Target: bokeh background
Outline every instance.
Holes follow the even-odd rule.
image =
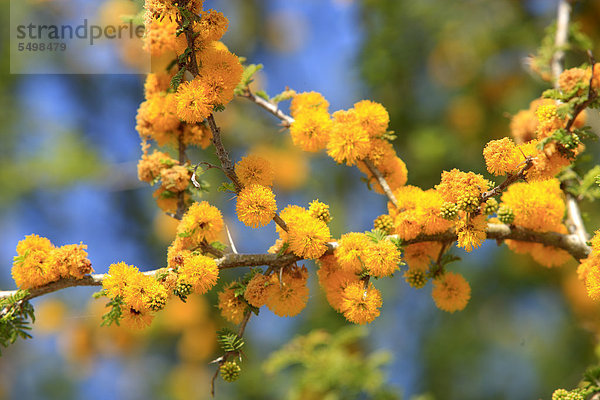
[[[376,282],[383,293],[382,315],[365,329],[353,329],[327,305],[312,274],[309,306],[294,319],[280,319],[265,309],[249,323],[242,377],[234,385],[218,381],[217,398],[228,399],[368,399],[548,399],[555,388],[576,386],[586,365],[597,362],[595,347],[600,325],[600,307],[588,302],[574,274],[575,262],[551,271],[490,241],[473,254],[452,250],[464,259],[451,267],[465,275],[473,288],[471,302],[464,311],[450,315],[434,308],[429,286],[418,291],[410,288],[400,276]],[[408,166],[409,183],[428,188],[439,182],[441,170],[455,168],[486,173],[481,150],[487,141],[508,135],[509,116],[524,108],[549,85],[529,73],[524,59],[535,51],[556,13],[557,0],[398,1],[394,0],[207,0],[205,8],[214,8],[228,16],[231,27],[223,39],[232,51],[264,66],[254,85],[274,95],[289,87],[297,91],[319,91],[330,101],[332,110],[347,108],[363,98],[384,103],[390,114],[397,152]],[[166,248],[174,235],[174,222],[160,212],[152,198],[153,189],[137,181],[136,164],[141,152],[135,125],[136,108],[143,99],[143,75],[9,75],[8,1],[2,0],[0,98],[0,288],[15,288],[9,271],[17,242],[32,232],[49,238],[56,245],[85,242],[96,273],[106,273],[110,264],[121,260],[147,270],[165,265]],[[213,368],[206,363],[218,355],[214,329],[227,325],[214,307],[215,293],[183,303],[173,302],[146,332],[134,332],[114,327],[99,327],[105,300],[90,300],[94,288],[73,288],[35,300],[37,320],[31,339],[0,350],[0,399],[206,399]],[[306,204],[316,198],[332,206],[332,234],[372,229],[372,220],[385,211],[386,199],[368,190],[357,170],[337,165],[324,155],[308,156],[289,148],[289,137],[274,118],[241,98],[217,116],[226,144],[236,160],[257,146],[274,160],[285,177],[278,188],[278,204]],[[214,169],[204,176],[214,189],[204,197],[223,210],[239,252],[264,252],[275,240],[274,224],[255,232],[236,221],[231,198],[216,189],[224,178]],[[596,55],[600,54],[600,1],[582,0],[574,6],[574,18],[594,40]],[[128,0],[98,1],[98,15],[111,15],[132,6]],[[600,228],[600,214],[593,203],[582,206],[589,230]],[[598,161],[599,145],[590,142],[588,155],[577,167],[583,170]],[[193,161],[216,161],[209,149],[190,153]],[[279,350],[297,335],[311,335],[295,342],[297,353]],[[126,56],[108,55],[110,62],[132,63]],[[566,59],[573,66],[585,59],[575,53]],[[221,281],[236,277],[240,272],[229,270]],[[590,125],[598,127],[598,116],[590,114]]]

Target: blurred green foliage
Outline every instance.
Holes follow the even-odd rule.
[[[366,394],[370,398],[380,400],[392,400],[401,398],[392,388],[385,384],[385,378],[380,368],[389,363],[391,356],[388,352],[380,351],[365,355],[359,342],[365,339],[368,331],[365,327],[344,327],[332,334],[322,330],[315,330],[308,334],[294,338],[281,349],[271,354],[264,364],[264,370],[271,378],[277,373],[277,379],[281,379],[283,371],[291,368],[292,382],[284,398],[292,400],[301,399],[305,400],[316,399],[332,400],[353,399]]]

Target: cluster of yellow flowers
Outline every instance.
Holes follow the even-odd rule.
[[[211,144],[212,132],[204,121],[216,107],[221,107],[232,101],[234,89],[240,80],[243,70],[237,56],[229,51],[219,40],[227,30],[228,20],[219,12],[202,10],[203,2],[198,0],[187,2],[185,8],[179,9],[176,3],[153,0],[145,3],[146,48],[153,56],[153,68],[157,71],[148,75],[145,84],[145,101],[139,106],[136,128],[143,140],[142,148],[143,154],[138,166],[139,179],[154,184],[160,178],[162,185],[155,193],[158,205],[165,211],[173,212],[177,209],[179,193],[184,192],[187,200],[191,173],[183,160],[174,160],[161,151],[148,154],[149,146],[146,141],[153,140],[159,146],[176,145],[180,153],[188,146],[196,146],[205,149]],[[179,20],[191,17],[192,37],[188,39],[185,33],[178,33]],[[193,76],[190,71],[197,70],[197,75]],[[177,62],[165,65],[174,58]]]
[[[319,93],[311,92],[295,94],[290,106],[290,111],[295,120],[290,127],[290,133],[294,144],[306,151],[315,152],[326,149],[328,155],[338,163],[344,163],[348,165],[358,165],[359,169],[366,174],[377,192],[383,193],[383,190],[363,161],[369,161],[380,171],[391,188],[395,189],[405,184],[407,180],[407,172],[406,165],[397,155],[392,145],[389,141],[390,132],[388,132],[389,116],[386,109],[380,104],[367,100],[357,102],[352,109],[335,111],[331,116],[329,112],[329,102]]]
[[[13,259],[12,276],[19,288],[24,289],[36,288],[63,278],[70,278],[81,279],[92,272],[91,262],[87,258],[86,245],[80,244],[74,244],[56,247],[46,238],[33,234],[27,236],[19,242],[16,249],[18,255]]]
[[[163,211],[172,213],[176,211],[178,203],[179,194],[183,193],[187,204],[190,196],[188,189],[190,184],[191,172],[189,165],[181,165],[179,161],[172,158],[166,153],[154,150],[152,154],[144,153],[138,164],[138,178],[142,181],[154,184],[160,180],[161,186],[153,193],[158,205]]]
[[[577,270],[578,277],[584,284],[590,297],[595,300],[600,300],[600,230],[596,232],[591,240],[592,250],[590,254],[579,266]]]
[[[332,219],[328,205],[314,199],[307,207],[289,205],[278,211],[273,184],[295,186],[294,176],[282,179],[274,151],[251,152],[234,165],[237,219],[251,228],[262,228],[275,219],[279,237],[268,252],[316,260],[318,280],[330,305],[352,323],[371,323],[380,313],[383,298],[371,279],[393,276],[405,261],[404,280],[417,290],[432,282],[432,297],[437,307],[450,313],[464,309],[471,297],[471,287],[462,275],[447,271],[441,259],[449,247],[446,243],[431,241],[400,245],[424,235],[434,235],[455,230],[458,246],[469,252],[485,241],[488,222],[512,224],[535,232],[568,233],[563,221],[565,210],[564,194],[555,175],[585,149],[574,133],[570,145],[552,140],[561,129],[583,127],[586,115],[581,112],[573,122],[552,99],[538,99],[513,117],[510,127],[512,136],[490,141],[483,150],[487,169],[492,175],[524,178],[525,182],[515,183],[515,178],[497,201],[500,190],[481,174],[457,170],[443,171],[438,185],[426,190],[407,184],[407,169],[390,142],[395,136],[388,129],[390,117],[383,105],[367,100],[359,101],[347,110],[329,111],[329,102],[319,92],[294,93],[289,109],[294,121],[288,126],[294,146],[308,152],[325,151],[337,164],[356,165],[366,176],[374,190],[390,197],[387,213],[374,220],[375,232],[348,232],[335,241],[328,225]],[[147,75],[144,101],[138,110],[136,127],[142,139],[143,154],[138,164],[139,180],[160,186],[154,194],[161,209],[168,212],[182,211],[176,235],[167,252],[167,267],[148,275],[123,262],[111,265],[102,287],[120,308],[124,323],[139,328],[147,326],[173,295],[185,300],[191,293],[205,294],[216,285],[219,277],[218,260],[209,254],[221,254],[213,244],[220,239],[225,227],[221,211],[205,201],[190,204],[192,170],[185,158],[186,146],[209,147],[214,137],[205,120],[230,102],[244,71],[238,58],[219,41],[228,28],[228,21],[220,12],[203,10],[203,0],[187,0],[183,5],[165,0],[146,0],[146,46],[156,60],[157,72]],[[224,319],[239,324],[249,312],[265,306],[278,316],[296,316],[308,302],[307,268],[294,263],[253,272],[244,278],[226,284],[218,296],[218,306]],[[83,244],[55,248],[47,239],[32,235],[19,243],[12,273],[20,288],[34,288],[62,278],[80,278],[92,270]],[[562,72],[558,83],[561,93],[570,97],[582,95],[590,88],[600,90],[600,70],[575,68]],[[564,264],[570,257],[566,251],[536,243],[506,240],[508,247],[516,253],[527,253],[547,267]],[[578,272],[592,298],[600,299],[600,232],[592,240],[593,253],[580,265]],[[178,159],[159,149],[150,150],[150,139],[158,146],[175,145]],[[383,176],[392,194],[380,183]]]
[[[277,273],[271,273],[267,275],[258,272],[248,281],[243,294],[237,293],[237,283],[233,282],[225,288],[226,289],[218,294],[219,302],[218,306],[224,318],[234,323],[240,323],[249,306],[257,308],[265,306],[278,316],[289,317],[299,314],[305,307],[308,300],[309,290],[307,286],[308,270],[303,266],[291,265],[282,269]]]
[[[151,323],[154,313],[164,308],[169,298],[175,295],[183,299],[193,293],[204,294],[217,284],[219,272],[217,263],[214,259],[202,254],[198,249],[216,239],[224,227],[222,216],[219,210],[205,202],[200,202],[192,205],[179,223],[177,231],[178,235],[169,248],[167,258],[168,268],[158,270],[154,277],[141,273],[137,268],[121,262],[110,266],[108,275],[103,281],[103,286],[108,296],[112,298],[117,298],[122,302],[123,320],[127,325],[138,328],[143,328]]]

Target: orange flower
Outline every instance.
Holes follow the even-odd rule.
[[[359,324],[371,323],[380,313],[379,309],[382,305],[381,293],[371,284],[366,289],[363,282],[359,281],[348,285],[344,290],[342,296],[342,303],[341,308],[344,316],[348,321]]]
[[[442,310],[453,313],[453,312],[463,310],[466,306],[470,298],[471,292],[470,286],[461,274],[447,272],[440,277],[435,279],[433,283],[434,287],[433,286],[432,296],[435,302],[436,306]]]

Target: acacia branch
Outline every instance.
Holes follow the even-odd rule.
[[[281,120],[283,126],[288,127],[294,122],[294,118],[286,114],[279,109],[277,105],[264,99],[252,93],[248,88],[241,96],[253,102],[259,106],[266,110]]]
[[[386,195],[392,204],[398,209],[401,209],[397,200],[385,178],[372,162],[367,159],[366,158],[363,162],[367,168],[373,175],[377,180]]]
[[[533,165],[533,157],[527,157],[524,161],[524,165],[518,173],[514,174],[509,174],[505,180],[500,184],[488,191],[482,193],[480,199],[480,203],[485,203],[489,198],[498,196],[512,184],[520,180],[525,179],[525,174]]]
[[[217,125],[212,114],[207,119],[208,123],[213,135],[213,144],[216,150],[216,154],[220,161],[223,170],[225,174],[235,186],[236,193],[238,193],[244,188],[236,173],[232,162],[229,155],[222,142],[220,133],[220,129]],[[276,212],[273,219],[276,224],[281,227],[284,231],[288,231],[287,225]]]
[[[215,371],[212,377],[211,382],[211,388],[210,393],[213,398],[215,394],[215,382],[218,376],[220,371],[220,367],[228,360],[228,358],[234,355],[238,355],[239,353],[237,350],[232,352],[227,352],[222,356],[211,362],[212,363],[218,363],[218,366]],[[241,338],[244,334],[248,323],[252,313],[250,309],[247,309],[243,317],[242,321],[239,325],[237,336]]]
[[[294,118],[286,114],[279,109],[277,105],[254,94],[248,89],[240,96],[248,99],[269,112],[280,119],[283,126],[288,127],[294,122]],[[369,160],[365,159],[363,161],[368,169],[375,177],[388,198],[396,208],[400,209],[399,204],[389,185],[379,170]]]
[[[563,234],[555,232],[538,232],[512,225],[498,224],[488,223],[486,231],[486,238],[500,242],[508,239],[527,242],[539,243],[544,245],[558,248],[566,251],[574,258],[579,261],[587,257],[592,250],[586,243],[581,241],[577,235],[573,234]],[[457,234],[453,229],[442,233],[429,235],[419,235],[414,239],[403,241],[405,245],[429,241],[445,242],[457,240]]]
[[[589,255],[591,248],[575,234],[563,234],[555,232],[537,232],[513,225],[495,224],[488,224],[486,231],[487,239],[495,240],[499,242],[507,239],[537,243],[558,248],[566,251],[579,261]],[[286,254],[228,254],[215,260],[220,270],[242,267],[268,266],[272,268],[281,268],[303,259],[291,253]],[[29,289],[30,294],[24,300],[28,300],[70,287],[83,286],[100,286],[108,274],[92,274],[80,279],[66,278],[37,288]],[[457,235],[453,229],[442,233],[429,235],[419,235],[415,238],[403,241],[404,246],[422,242],[452,242],[457,240]],[[326,254],[331,254],[338,246],[338,242],[328,242]],[[0,298],[7,297],[15,294],[16,290],[11,291],[0,291]],[[145,275],[153,276],[161,269],[144,272]],[[398,238],[397,234],[389,237]]]
[[[558,88],[558,77],[562,72],[565,52],[564,51],[568,38],[568,28],[570,20],[571,6],[567,0],[560,0],[559,3],[557,13],[557,27],[554,46],[555,46],[555,51],[552,58],[551,65],[552,73],[554,80],[554,84],[555,88]]]
[[[555,37],[555,51],[552,58],[551,64],[554,83],[554,88],[559,89],[559,77],[563,70],[564,57],[565,53],[564,50],[567,44],[568,36],[568,30],[571,13],[571,4],[566,0],[560,0],[557,12],[557,29]],[[568,228],[578,239],[581,243],[585,244],[589,237],[582,218],[578,203],[575,197],[567,192],[566,195],[567,217],[566,224]],[[592,55],[590,54],[592,73],[590,79],[587,99],[575,107],[573,114],[567,122],[565,126],[566,131],[570,133],[576,118],[588,105],[596,99],[597,94],[592,88],[593,73],[595,64]]]

